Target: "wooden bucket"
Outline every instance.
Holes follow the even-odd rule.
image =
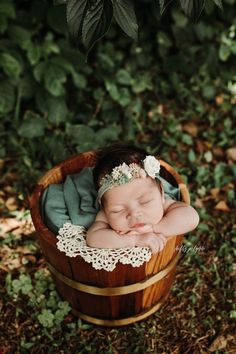
[[[38,182],[30,200],[30,208],[33,222],[40,241],[41,247],[56,285],[58,291],[62,298],[70,303],[74,314],[87,321],[94,324],[114,327],[130,324],[141,320],[157,311],[169,293],[174,276],[178,259],[180,254],[176,248],[182,244],[182,235],[177,235],[169,240],[162,252],[152,256],[149,261],[138,267],[119,263],[113,271],[97,270],[79,256],[70,258],[56,248],[57,239],[43,222],[40,213],[40,202],[43,191],[49,184],[62,183],[67,175],[77,173],[86,166],[93,166],[96,162],[96,154],[92,152],[86,152],[65,161],[48,171]],[[186,186],[177,172],[169,165],[161,160],[161,176],[180,188],[182,200],[189,204],[189,194]]]

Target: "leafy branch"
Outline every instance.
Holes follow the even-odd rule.
[[[135,12],[134,1],[132,0],[54,0],[55,4],[67,4],[67,23],[72,37],[77,43],[82,42],[88,54],[96,42],[104,36],[108,31],[114,17],[114,19],[123,31],[130,37],[136,40],[138,36],[138,23]],[[177,0],[186,16],[193,22],[197,22],[205,6],[205,0]],[[160,9],[161,16],[169,5],[175,1],[172,0],[158,0]],[[222,0],[212,0],[221,10],[223,9]]]

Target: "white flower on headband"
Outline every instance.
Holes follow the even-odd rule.
[[[112,171],[111,175],[112,177],[116,182],[117,179],[118,181],[121,176],[121,172],[119,166],[117,167],[115,167]]]
[[[154,178],[159,174],[160,170],[160,162],[153,156],[149,155],[148,157],[147,155],[143,162],[144,168],[146,172],[150,177]]]
[[[125,163],[124,162],[121,166],[121,172],[125,175],[126,175],[128,179],[131,179],[132,177],[131,171],[129,166]]]

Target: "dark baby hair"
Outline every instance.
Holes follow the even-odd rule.
[[[113,168],[125,162],[128,165],[132,163],[136,163],[141,165],[141,161],[144,160],[147,155],[147,152],[141,148],[137,147],[132,144],[128,143],[116,143],[97,152],[97,162],[93,172],[95,188],[98,190],[99,188],[99,184],[101,180],[106,174],[110,174]]]

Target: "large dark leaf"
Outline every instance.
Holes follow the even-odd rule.
[[[4,114],[3,115],[13,110],[15,103],[15,90],[13,85],[12,85],[10,81],[5,81],[5,80],[0,82],[0,93],[1,91],[0,100],[0,114]]]
[[[160,10],[161,16],[167,7],[173,0],[159,0]]]
[[[134,39],[137,39],[138,26],[136,17],[132,0],[113,0],[113,4],[114,16],[116,21],[125,33],[129,36]]]
[[[198,19],[203,9],[205,4],[205,0],[180,0],[181,6],[186,15],[193,21],[196,22]]]
[[[41,116],[31,111],[27,111],[24,116],[24,119],[18,130],[18,134],[22,137],[31,139],[36,137],[40,137],[44,136],[45,133],[46,123],[45,119]]]
[[[98,40],[104,36],[108,30],[110,26],[113,14],[113,10],[111,0],[96,0],[91,7],[90,7],[85,16],[82,27],[82,40],[88,52],[89,52],[97,40]]]
[[[68,0],[53,0],[53,4],[55,5],[59,5],[64,4],[68,2]]]
[[[222,0],[214,0],[215,4],[222,10],[223,10]]]
[[[74,39],[78,39],[78,36],[80,36],[82,28],[82,26],[85,14],[87,9],[90,4],[90,0],[68,0],[67,7],[67,21],[69,29],[70,32]]]

